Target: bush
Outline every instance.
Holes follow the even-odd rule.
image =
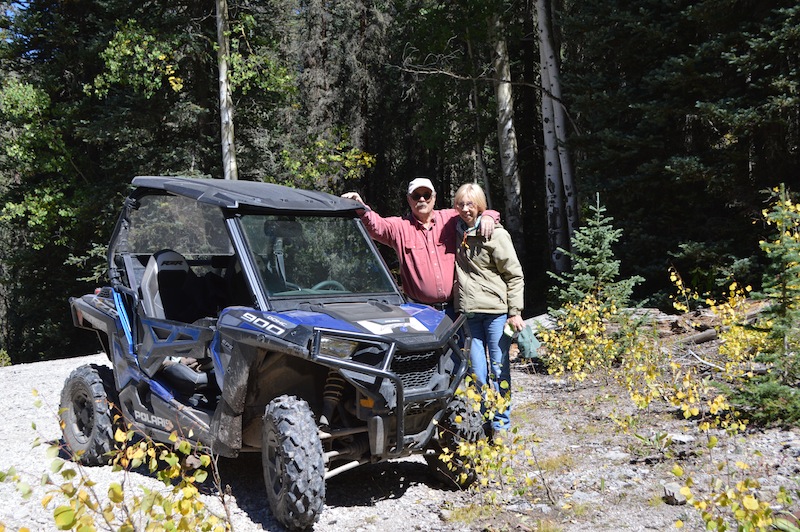
[[[170,437],[172,445],[159,444],[131,430],[124,431],[118,428],[114,437],[118,447],[110,452],[113,469],[122,473],[122,482],[112,482],[105,493],[99,491],[86,470],[68,448],[53,444],[48,447],[48,455],[52,460],[49,473],[39,480],[47,490],[41,502],[44,507],[53,507],[53,523],[59,530],[131,532],[142,530],[157,532],[225,532],[231,530],[230,516],[217,516],[200,498],[200,486],[209,480],[209,472],[219,494],[223,508],[228,511],[216,470],[216,463],[212,455],[204,450],[192,446],[189,441],[174,433]],[[155,490],[143,487],[137,490],[129,486],[128,478],[129,472],[145,467],[148,472],[163,483],[163,489]],[[0,481],[14,483],[24,499],[32,495],[30,484],[18,471],[0,471]],[[63,452],[73,457],[71,462],[59,457]],[[41,445],[41,440],[37,437],[33,446]],[[37,407],[41,407],[41,400],[37,399]],[[117,415],[114,423],[120,422]]]
[[[794,426],[800,425],[800,394],[796,388],[776,381],[773,377],[769,375],[755,378],[739,389],[731,391],[730,398],[732,403],[739,409],[746,412],[751,422],[761,426],[779,425]]]

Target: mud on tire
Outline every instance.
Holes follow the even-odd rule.
[[[81,366],[72,371],[65,381],[60,400],[60,415],[63,435],[67,450],[73,459],[87,465],[104,465],[110,462],[109,453],[114,446],[114,426],[111,403],[114,397],[113,373],[109,367],[92,364]]]
[[[274,399],[267,405],[263,419],[262,446],[262,465],[268,500],[273,514],[283,525],[292,530],[302,530],[310,527],[319,517],[324,505],[325,495],[324,464],[323,451],[313,413],[307,402],[296,397],[284,395]]]
[[[462,396],[456,396],[448,405],[437,429],[439,438],[431,443],[434,453],[425,456],[430,470],[437,479],[453,488],[466,489],[477,479],[477,475],[467,458],[459,455],[457,449],[460,441],[475,442],[484,437],[483,418],[480,412],[474,410]],[[442,460],[441,455],[444,448],[454,453],[454,457],[447,463]]]

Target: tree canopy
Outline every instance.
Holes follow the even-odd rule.
[[[657,302],[669,283],[667,269],[672,264],[704,290],[729,275],[756,285],[764,268],[757,257],[764,227],[757,222],[766,196],[761,192],[784,182],[789,189],[798,188],[800,7],[791,1],[549,1],[545,17],[561,82],[558,96],[542,85],[535,3],[500,0],[463,2],[346,0],[246,0],[229,5],[230,81],[235,118],[239,179],[269,181],[339,193],[356,189],[380,214],[403,214],[405,184],[415,176],[428,176],[436,182],[440,209],[449,207],[456,187],[471,180],[485,184],[494,209],[504,213],[508,202],[519,201],[521,219],[515,243],[525,250],[526,316],[545,310],[552,266],[549,246],[542,107],[543,93],[565,112],[567,128],[561,145],[571,156],[579,205],[592,205],[598,192],[620,235],[613,248],[623,277],[644,277],[633,297]],[[148,174],[222,177],[215,2],[89,0],[4,2],[0,17],[0,297],[0,346],[17,362],[72,355],[92,349],[94,340],[72,326],[66,300],[92,290],[103,274],[103,251],[131,177]],[[496,83],[510,81],[520,191],[509,194],[504,185]],[[497,44],[504,42],[510,79],[498,79]]]

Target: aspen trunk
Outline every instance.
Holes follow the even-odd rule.
[[[475,141],[473,145],[473,155],[472,153],[474,178],[476,182],[480,182],[484,189],[487,201],[487,208],[493,209],[493,203],[489,180],[488,172],[483,154],[484,142],[481,135],[481,126],[479,108],[477,82],[473,78],[470,94],[469,108],[473,114],[475,122]],[[474,70],[475,61],[472,46],[472,42],[468,29],[467,32],[467,50],[470,61],[470,69]]]
[[[524,237],[522,229],[521,208],[521,191],[518,167],[518,149],[514,121],[514,105],[511,78],[510,64],[502,21],[500,17],[496,15],[492,22],[492,28],[495,41],[495,51],[493,64],[495,76],[495,93],[497,104],[497,127],[499,147],[505,202],[505,225],[514,239],[514,243],[521,260],[524,256]]]
[[[578,226],[579,218],[577,195],[574,184],[574,173],[566,143],[567,133],[567,118],[566,111],[561,98],[560,73],[557,57],[547,14],[544,4],[545,0],[538,0],[543,4],[540,33],[542,42],[547,42],[542,59],[545,63],[548,75],[547,84],[542,86],[548,89],[552,99],[553,119],[553,127],[560,166],[564,195],[564,202],[566,226],[569,242]]]
[[[234,112],[230,88],[228,80],[229,41],[228,30],[228,9],[227,0],[217,0],[216,7],[218,50],[219,89],[222,159],[224,180],[238,180],[238,170],[234,138]]]
[[[564,273],[569,267],[568,258],[560,249],[569,250],[572,231],[577,217],[577,209],[569,204],[575,198],[571,167],[563,141],[559,141],[558,128],[563,132],[564,118],[563,108],[558,113],[555,108],[561,104],[555,100],[552,90],[554,86],[560,92],[552,40],[550,36],[545,0],[536,0],[535,4],[539,37],[540,70],[542,90],[541,97],[542,120],[544,151],[547,221],[548,226],[547,230],[552,267],[555,273]],[[556,119],[557,113],[561,118]]]

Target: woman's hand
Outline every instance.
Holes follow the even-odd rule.
[[[525,327],[525,323],[519,314],[514,316],[510,316],[507,320],[507,324],[511,326],[514,331],[518,332],[522,331]]]

